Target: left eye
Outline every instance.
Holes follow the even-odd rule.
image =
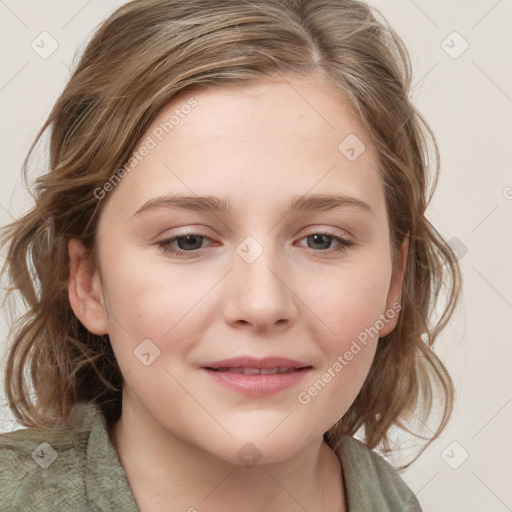
[[[190,234],[175,237],[160,241],[156,244],[165,252],[177,255],[189,255],[201,249],[203,239],[207,239],[208,237],[197,234],[190,233]],[[325,233],[313,233],[302,238],[301,240],[306,239],[314,244],[320,244],[321,247],[316,247],[321,252],[341,251],[347,249],[355,243],[344,238]],[[338,242],[338,246],[334,248],[330,248],[332,241]],[[177,243],[178,247],[173,244]],[[315,247],[308,247],[314,249]]]
[[[353,242],[347,239],[329,234],[325,233],[316,233],[305,236],[305,239],[311,240],[315,243],[320,243],[320,245],[325,245],[330,246],[332,241],[338,242],[338,246],[333,249],[328,247],[320,247],[319,249],[325,252],[334,250],[335,251],[340,251],[346,249],[354,244]]]

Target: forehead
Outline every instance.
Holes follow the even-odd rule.
[[[172,137],[178,144],[181,137],[188,139],[186,143],[198,146],[206,141],[218,140],[227,135],[232,135],[230,142],[235,151],[242,143],[245,151],[250,145],[257,152],[257,142],[263,142],[266,148],[277,147],[294,149],[297,153],[306,141],[305,150],[310,150],[312,145],[336,146],[340,138],[351,133],[369,142],[367,134],[354,108],[343,93],[316,77],[306,78],[293,77],[282,79],[267,79],[254,83],[232,86],[216,86],[208,89],[182,94],[176,98],[161,111],[147,132],[163,136],[170,135],[166,129],[168,122],[172,120]],[[195,101],[196,107],[192,109],[186,107],[191,101]],[[192,130],[195,141],[190,138]]]
[[[281,80],[269,80],[233,87],[215,87],[181,94],[161,111],[141,139],[128,166],[132,168],[116,187],[113,196],[123,196],[122,208],[132,215],[145,201],[163,193],[182,193],[188,195],[212,195],[222,198],[230,195],[235,206],[268,204],[273,200],[289,203],[289,198],[300,194],[337,192],[355,196],[364,196],[368,202],[378,203],[382,198],[377,156],[369,136],[348,100],[338,91],[316,79],[288,78]]]

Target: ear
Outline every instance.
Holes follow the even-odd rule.
[[[71,239],[68,243],[68,251],[70,262],[70,272],[68,288],[69,300],[74,313],[84,326],[93,334],[102,335],[108,333],[108,317],[103,296],[100,276],[98,270],[92,262],[88,251],[80,240],[76,239]]]
[[[386,309],[384,313],[386,319],[383,328],[379,330],[379,337],[382,337],[390,333],[395,327],[397,323],[400,309],[398,307],[401,303],[403,277],[404,277],[406,266],[409,247],[409,238],[407,235],[396,252],[393,264],[393,270],[387,297],[386,300]]]

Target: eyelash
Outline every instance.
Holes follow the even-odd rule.
[[[189,256],[201,250],[202,249],[197,249],[189,251],[184,251],[173,246],[171,242],[190,236],[207,239],[209,237],[196,233],[185,233],[187,234],[163,240],[156,244],[162,249],[164,253],[169,253],[178,256]],[[355,243],[347,239],[333,235],[329,233],[315,232],[302,237],[301,239],[308,238],[316,235],[325,236],[339,243],[340,245],[334,249],[330,249],[315,251],[321,253],[343,252],[345,251],[355,244]]]

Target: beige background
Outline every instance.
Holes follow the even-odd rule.
[[[497,512],[512,510],[512,441],[512,378],[510,368],[512,357],[512,229],[512,173],[509,154],[512,141],[512,0],[461,0],[453,1],[399,0],[391,2],[373,0],[369,3],[380,9],[408,45],[414,69],[413,99],[436,133],[442,156],[442,175],[435,198],[429,210],[429,218],[442,234],[458,248],[464,279],[464,299],[452,324],[439,341],[438,352],[453,375],[457,388],[457,401],[454,416],[443,434],[402,476],[417,495],[425,512]],[[0,225],[16,217],[31,204],[19,178],[21,162],[32,140],[69,77],[74,56],[104,17],[125,2],[112,0],[66,1],[1,0],[0,4],[1,46],[0,102],[2,110],[0,184]],[[30,47],[42,32],[48,32],[59,45],[49,57],[43,58]],[[17,428],[1,395],[0,400],[0,432]],[[8,325],[3,317],[0,323],[0,333],[4,340]],[[416,445],[405,437],[400,437],[408,447]],[[49,35],[46,39],[45,49],[52,49]]]

